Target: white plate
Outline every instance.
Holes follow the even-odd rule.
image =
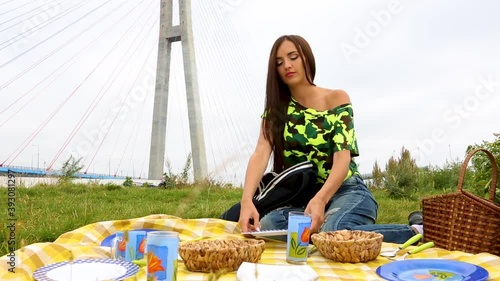
[[[274,236],[287,235],[287,230],[263,230],[259,231],[243,232],[242,233],[242,234],[247,235],[249,235],[257,237],[263,237]]]
[[[121,260],[107,259],[82,259],[80,260],[75,260],[72,262],[62,262],[49,265],[39,268],[33,274],[34,279],[40,281],[82,281],[121,280],[132,276],[138,272],[139,267],[133,263]]]

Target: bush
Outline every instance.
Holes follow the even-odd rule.
[[[130,187],[134,186],[134,182],[132,181],[131,177],[128,177],[128,175],[122,185],[125,187]]]
[[[109,183],[105,185],[106,190],[111,191],[117,190],[121,190],[123,187],[120,185],[115,184],[111,183]]]
[[[470,190],[476,194],[489,198],[492,169],[491,163],[486,153],[478,152],[471,158],[472,167],[469,169],[471,173],[467,175],[465,186],[470,187]],[[477,148],[483,148],[491,152],[494,156],[497,163],[497,169],[500,170],[500,134],[496,133],[493,142],[485,141],[481,144],[476,144],[472,145],[467,148],[467,153]],[[497,181],[495,198],[495,202],[500,203],[500,182]]]
[[[409,197],[414,191],[418,190],[419,186],[418,178],[419,170],[414,159],[412,159],[409,151],[403,147],[401,151],[401,155],[399,159],[392,157],[389,160],[386,166],[386,171],[384,179],[384,185],[388,190],[390,198],[398,198]]]
[[[457,160],[457,162],[446,162],[443,167],[436,170],[432,172],[432,179],[434,183],[434,188],[439,190],[452,189],[456,189],[458,182],[460,170],[462,163]]]

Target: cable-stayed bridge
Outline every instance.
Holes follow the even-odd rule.
[[[163,25],[160,21],[161,0],[144,1],[96,0],[8,1],[0,2],[0,129],[3,147],[0,151],[0,164],[3,170],[15,166],[25,173],[52,175],[71,156],[82,159],[82,176],[148,178],[153,109],[159,40],[159,35]],[[231,23],[231,10],[242,1],[192,1],[192,24],[204,134],[206,148],[207,176],[217,179],[241,182],[242,168],[252,151],[259,124],[258,118],[263,102],[262,88],[263,84],[236,69],[247,61],[245,48],[250,48],[251,44],[243,41],[237,34],[236,25]],[[177,173],[182,170],[191,152],[184,67],[181,42],[173,42],[169,51],[171,55],[168,104],[164,157],[161,161],[165,172]],[[181,20],[179,5],[185,1],[172,1],[172,26],[179,25]]]

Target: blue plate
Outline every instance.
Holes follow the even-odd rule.
[[[112,245],[112,240],[116,237],[116,233],[114,233],[107,237],[101,242],[101,246],[111,247]],[[147,233],[153,231],[160,231],[157,229],[134,229],[132,230],[145,231]],[[129,231],[131,231],[130,229]]]
[[[113,259],[82,259],[80,260],[75,260],[71,263],[67,261],[44,266],[34,271],[33,278],[38,281],[55,281],[82,280],[122,280],[135,275],[139,271],[139,267],[135,264],[123,260]]]
[[[377,268],[376,273],[383,278],[387,280],[400,281],[472,281],[480,281],[488,279],[488,271],[481,267],[469,263],[451,260],[437,259],[412,259],[410,260],[397,261],[388,263]]]

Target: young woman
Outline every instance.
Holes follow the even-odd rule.
[[[288,222],[288,211],[301,210],[312,215],[312,231],[331,231],[339,229],[351,229],[357,226],[375,223],[377,216],[377,203],[359,175],[356,164],[352,158],[359,155],[353,120],[353,108],[348,95],[345,91],[322,88],[314,85],[315,69],[315,60],[309,44],[302,37],[295,35],[286,35],[277,39],[271,50],[268,68],[265,109],[262,119],[261,131],[256,148],[249,161],[244,184],[239,220],[242,231],[250,231],[258,229],[286,229]],[[268,213],[261,218],[252,200],[256,190],[272,155],[273,171],[278,173],[300,162],[311,161],[317,171],[317,179],[316,184],[319,191],[311,198],[306,206],[292,206],[279,208]]]
[[[410,213],[409,225],[397,224],[375,225],[378,206],[374,198],[359,175],[353,157],[359,156],[353,120],[353,109],[348,95],[345,91],[322,88],[314,85],[315,69],[315,60],[309,44],[302,37],[295,35],[287,35],[277,39],[272,48],[269,60],[267,81],[265,110],[262,119],[261,130],[256,148],[248,163],[242,198],[241,202],[223,214],[220,218],[239,221],[242,232],[257,230],[287,229],[288,223],[288,212],[293,211],[304,211],[312,216],[311,232],[346,229],[378,232],[384,234],[384,242],[403,243],[417,233],[423,233],[421,212]],[[290,206],[278,208],[267,213],[261,218],[253,200],[256,190],[272,156],[273,156],[273,171],[278,173],[305,161],[311,161],[317,173],[315,186],[309,187],[318,190],[305,206]]]

